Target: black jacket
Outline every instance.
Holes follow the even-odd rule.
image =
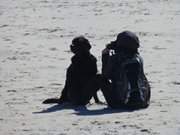
[[[73,56],[71,60],[72,62],[68,68],[67,70],[66,79],[66,88],[68,92],[67,91],[68,98],[74,102],[78,102],[81,98],[82,93],[84,92],[83,89],[92,78],[96,76],[97,72],[97,68],[96,59],[92,54],[88,53],[77,54]]]

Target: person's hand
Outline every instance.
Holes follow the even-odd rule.
[[[107,48],[106,48],[102,50],[102,55],[109,54],[109,51],[111,51]]]

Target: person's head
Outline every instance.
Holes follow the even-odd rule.
[[[71,51],[75,54],[80,53],[88,53],[90,51],[91,47],[90,43],[89,43],[88,39],[87,39],[83,36],[77,36],[79,37],[75,37],[72,41],[72,44],[70,46]]]
[[[138,51],[138,49],[140,45],[139,40],[135,33],[134,33],[130,31],[124,31],[120,33],[119,33],[116,39],[116,40],[111,43],[113,45],[110,45],[114,47],[112,48],[117,52],[124,50],[131,53],[137,53]]]

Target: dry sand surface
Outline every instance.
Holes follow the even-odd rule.
[[[0,135],[103,135],[180,135],[180,130],[180,50],[180,0],[79,0],[0,0]],[[141,43],[140,51],[145,63],[145,71],[152,87],[152,93],[151,104],[149,108],[135,111],[115,110],[108,109],[105,105],[101,105],[93,104],[86,107],[75,107],[68,105],[61,106],[40,104],[45,99],[51,97],[58,97],[64,85],[66,68],[69,64],[72,55],[69,51],[69,45],[74,37],[80,35],[84,35],[89,39],[93,46],[91,52],[98,58],[98,69],[101,70],[101,51],[108,42],[115,39],[116,35],[123,30],[129,30],[133,31],[139,36]],[[104,99],[101,93],[98,93],[102,101]]]

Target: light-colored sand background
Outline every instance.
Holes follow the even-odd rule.
[[[180,0],[101,0],[97,1],[93,0],[0,0],[0,135],[91,135],[89,134],[99,135],[180,135],[180,130],[180,57]],[[74,37],[83,34],[89,39],[93,46],[92,53],[97,57],[99,71],[101,68],[101,51],[107,43],[114,39],[117,34],[124,30],[132,30],[139,36],[141,43],[140,51],[145,60],[145,71],[152,87],[152,98],[150,107],[147,109],[130,112],[118,110],[108,110],[105,105],[98,105],[94,104],[86,108],[80,107],[73,107],[65,105],[63,110],[60,106],[40,104],[45,99],[51,97],[58,97],[64,85],[66,68],[69,64],[72,55],[69,51],[69,45]],[[101,92],[99,94],[102,100]]]

